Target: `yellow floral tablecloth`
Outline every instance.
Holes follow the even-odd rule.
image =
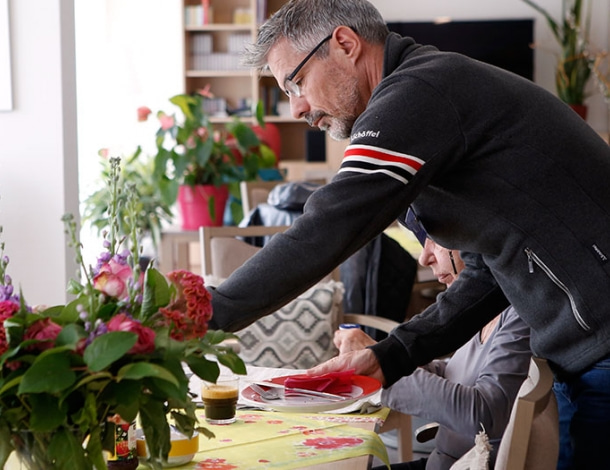
[[[323,413],[313,414],[287,413],[252,410],[237,410],[237,422],[229,425],[210,425],[205,422],[202,409],[198,411],[201,423],[212,431],[216,437],[209,440],[200,434],[199,450],[192,462],[179,468],[197,470],[222,470],[271,468],[280,469],[293,469],[365,455],[374,455],[387,464],[389,460],[384,444],[376,433],[352,426],[356,421],[384,422],[390,410],[383,408],[377,412],[369,414],[331,414]]]

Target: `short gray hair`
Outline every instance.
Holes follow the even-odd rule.
[[[246,46],[242,59],[242,65],[263,71],[267,65],[267,57],[272,47],[283,39],[287,39],[298,52],[308,52],[325,37],[329,35],[339,26],[348,26],[367,42],[374,44],[383,44],[389,32],[388,28],[379,11],[367,0],[290,0],[278,11],[269,18],[260,28],[256,42]],[[323,56],[328,53],[328,46],[324,44],[319,53]]]

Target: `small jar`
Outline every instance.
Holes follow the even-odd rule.
[[[108,457],[107,466],[108,470],[134,470],[138,467],[139,463],[137,455],[136,442],[136,421],[127,422],[118,415],[113,416],[108,418],[108,422],[113,424],[115,429],[114,452]]]

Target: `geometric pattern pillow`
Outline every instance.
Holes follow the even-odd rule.
[[[240,340],[240,356],[246,364],[255,366],[300,369],[307,369],[336,356],[338,352],[333,343],[334,332],[339,326],[344,288],[342,282],[328,281],[318,283],[279,310],[258,320],[252,324],[236,333]]]

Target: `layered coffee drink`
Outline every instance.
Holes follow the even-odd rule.
[[[236,406],[238,398],[238,379],[221,379],[219,378],[216,383],[210,383],[204,382],[201,391],[201,396],[204,407],[206,421],[211,424],[228,424],[235,421]]]

